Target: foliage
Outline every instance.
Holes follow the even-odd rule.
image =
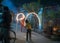
[[[55,14],[56,14],[54,10],[50,10],[46,11],[48,9],[43,10],[45,11],[43,14],[43,16],[47,19],[49,18],[52,19],[50,18],[54,19],[55,18]]]
[[[35,12],[39,12],[38,11],[40,8],[40,3],[36,2],[31,2],[33,3],[27,3],[23,4],[23,8],[27,10],[29,11],[27,12],[33,12],[31,11]]]

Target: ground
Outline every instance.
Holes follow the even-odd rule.
[[[45,37],[45,36],[32,31],[32,42],[30,43],[60,43],[60,41],[53,41]],[[16,34],[17,36],[16,43],[26,43],[26,32],[24,28],[22,32],[20,30],[20,25],[18,25],[16,31],[17,29]],[[16,25],[17,24],[14,24],[15,26],[12,27],[16,28]],[[15,30],[15,29],[14,28],[14,30]]]
[[[16,28],[16,24],[13,24],[12,27],[14,28],[12,28],[16,33],[16,39],[15,43],[27,43],[26,38],[26,29],[23,29],[22,33],[21,30],[19,23]],[[45,36],[38,33],[32,31],[32,41],[29,43],[60,43],[60,41],[52,41],[52,40],[45,37]],[[0,41],[0,43],[1,43],[1,42]]]

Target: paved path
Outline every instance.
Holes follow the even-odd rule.
[[[32,33],[32,42],[30,43],[60,43],[60,42],[55,41],[51,41],[51,40],[37,33],[33,32]],[[23,32],[18,31],[16,34],[17,34],[17,38],[16,43],[26,43],[26,34]]]
[[[52,41],[49,39],[37,33],[33,32],[32,33],[32,42],[30,43],[60,43],[60,42],[56,41]],[[21,32],[20,29],[20,25],[17,25],[17,29],[16,33],[17,37],[16,43],[26,43],[26,32]],[[16,30],[16,24],[13,24],[13,29]],[[23,30],[25,30],[24,28]]]

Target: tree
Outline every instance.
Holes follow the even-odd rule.
[[[38,13],[38,12],[40,8],[40,3],[38,2],[30,2],[32,3],[27,3],[23,4],[23,8],[29,12],[33,12]],[[39,21],[36,16],[32,16],[31,18],[31,22],[32,26],[35,26],[32,28],[37,29],[38,29],[39,23]]]
[[[44,12],[43,17],[44,17],[48,20],[49,19],[54,19],[55,17],[55,11],[53,9],[48,7],[49,8],[44,8]],[[48,9],[49,9],[49,10],[48,11]]]
[[[27,10],[29,11],[27,12],[33,12],[31,11],[38,13],[38,12],[40,8],[40,3],[38,2],[33,2],[31,3],[27,3],[23,4],[23,8]]]

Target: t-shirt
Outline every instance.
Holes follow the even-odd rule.
[[[31,24],[29,23],[27,23],[26,26],[27,29],[31,29]]]

